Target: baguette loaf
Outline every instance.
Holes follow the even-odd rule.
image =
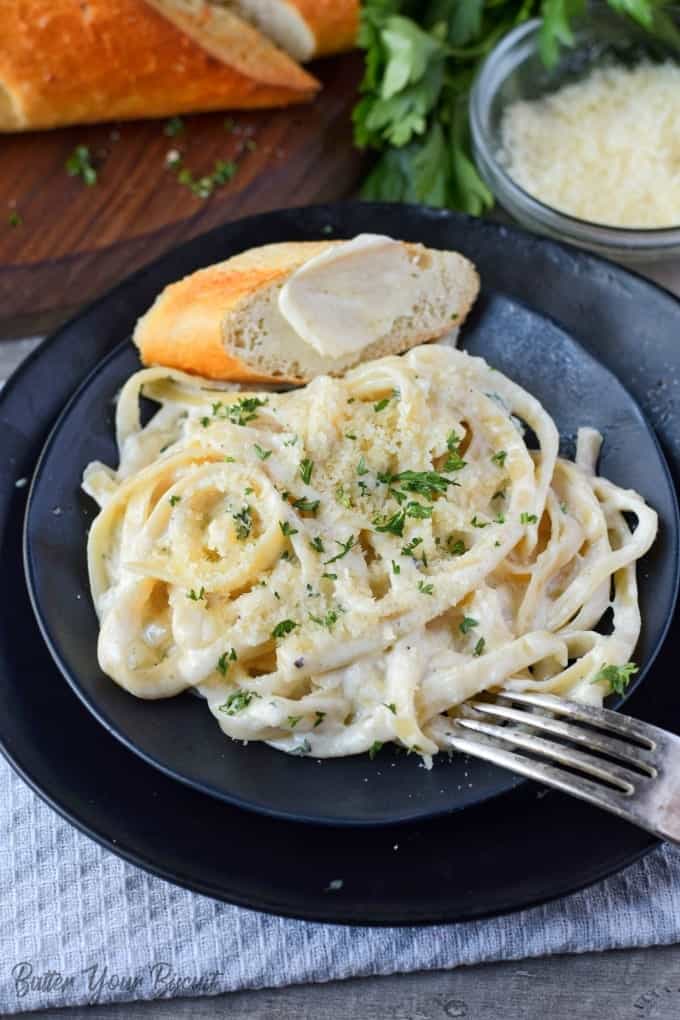
[[[215,379],[248,382],[305,382],[320,374],[339,374],[357,362],[401,352],[418,344],[441,337],[463,322],[478,293],[479,282],[475,267],[459,253],[427,249],[417,244],[397,243],[408,256],[404,283],[413,288],[414,298],[406,313],[398,316],[383,335],[367,337],[369,341],[362,349],[345,352],[339,358],[322,354],[298,333],[281,311],[279,299],[283,288],[300,268],[325,252],[340,251],[341,241],[275,243],[246,252],[192,274],[166,288],[136,326],[134,337],[144,364],[160,364]],[[379,254],[374,263],[362,263],[361,276],[373,296],[367,305],[379,311],[385,304],[387,290],[381,290]],[[322,300],[328,300],[329,288],[326,282],[318,287]],[[344,331],[341,293],[338,336]]]
[[[250,20],[275,42],[286,50],[294,59],[305,62],[314,58],[351,49],[355,46],[359,27],[359,0],[237,0],[236,6],[242,15]]]
[[[273,84],[220,62],[141,0],[0,0],[0,12],[6,45],[0,47],[0,131],[16,131],[106,120],[157,117],[196,111],[283,106],[312,98],[318,86],[315,80],[290,62],[295,71],[288,84]],[[280,52],[264,40],[265,52]],[[272,79],[268,70],[264,79]]]

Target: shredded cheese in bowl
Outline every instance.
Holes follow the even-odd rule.
[[[502,147],[498,157],[510,176],[528,193],[553,208],[589,222],[628,228],[658,228],[680,226],[680,66],[670,61],[660,64],[645,62],[631,69],[617,65],[593,70],[587,77],[538,100],[513,102],[504,112],[501,128]]]

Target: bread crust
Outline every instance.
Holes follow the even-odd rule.
[[[258,291],[272,284],[285,281],[293,272],[311,258],[342,243],[338,240],[276,243],[245,251],[225,261],[195,272],[166,287],[146,314],[138,322],[133,337],[145,365],[160,364],[209,378],[226,381],[268,383],[302,383],[308,379],[294,375],[272,375],[261,372],[227,348],[228,338],[224,336],[224,321],[240,310]],[[468,268],[469,286],[460,296],[461,311],[455,326],[461,325],[477,295],[479,279],[474,267],[460,255],[461,260]],[[451,323],[445,323],[440,329],[414,334],[399,350],[437,339],[451,330]],[[366,347],[362,354],[361,361],[377,356],[380,343]],[[422,245],[406,244],[410,252],[423,252]]]
[[[359,27],[360,9],[359,0],[286,0],[288,6],[296,9],[311,31],[315,39],[314,57],[328,55],[352,49],[356,46]]]
[[[315,86],[289,88],[262,83],[217,60],[141,0],[0,0],[4,37],[12,43],[0,48],[0,93],[7,96],[0,104],[0,131],[16,131],[106,120],[132,119],[220,109],[282,106],[311,99]]]
[[[191,10],[177,0],[145,0],[156,10],[201,46],[206,51],[238,72],[263,84],[313,93],[320,84],[283,50],[278,47],[247,21],[229,9],[204,0],[195,0]]]

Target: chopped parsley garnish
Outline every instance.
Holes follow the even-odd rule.
[[[338,620],[339,616],[335,610],[329,610],[324,617],[319,617],[310,613],[309,618],[314,622],[330,631]]]
[[[373,407],[375,412],[380,412],[386,408],[390,401],[390,397],[385,397],[387,398],[383,398],[374,404]]]
[[[492,462],[496,463],[500,468],[504,467],[507,456],[507,451],[502,450],[495,453],[491,456]]]
[[[178,116],[174,116],[165,123],[163,131],[166,136],[171,137],[176,137],[184,131],[184,124],[182,119]]]
[[[595,676],[592,682],[597,683],[605,680],[609,685],[610,692],[620,694],[624,694],[634,674],[638,672],[638,668],[634,662],[629,662],[622,666],[618,666],[605,664],[598,672]]]
[[[282,533],[284,536],[289,537],[298,533],[298,530],[292,527],[289,522],[283,522],[279,521],[279,525]]]
[[[321,553],[325,552],[325,548],[322,540],[320,536],[317,536],[310,540],[310,546],[316,551]]]
[[[205,600],[205,589],[202,585],[198,593],[192,588],[187,594],[187,598],[193,601],[198,601]]]
[[[383,748],[383,742],[379,741],[375,741],[371,746],[368,753],[369,755],[369,759],[373,760],[378,752]]]
[[[275,639],[281,638],[285,636],[295,629],[298,625],[294,620],[286,619],[279,622],[273,629],[270,635]]]
[[[466,634],[473,628],[478,626],[479,621],[475,619],[470,617],[464,616],[464,617],[459,626],[459,628],[462,634]]]
[[[474,515],[470,522],[473,527],[478,528],[484,528],[488,526],[490,522],[486,522],[480,521],[476,515]]]
[[[373,518],[372,522],[377,532],[395,534],[393,535],[403,536],[403,532],[405,521],[405,510],[400,510],[390,516],[385,515],[381,516],[379,515]]]
[[[453,540],[450,537],[446,545],[452,555],[463,555],[467,550],[465,543],[462,539]]]
[[[218,660],[216,669],[225,677],[228,671],[230,662],[237,660],[237,655],[233,647],[228,653],[226,652],[222,654]]]
[[[568,512],[568,508],[566,502],[561,502],[560,505],[560,509],[563,514],[567,514]]]
[[[455,471],[460,470],[465,467],[467,462],[462,459],[459,450],[460,444],[462,441],[452,429],[447,438],[447,442],[448,456],[442,468],[446,471]]]
[[[255,443],[254,446],[255,451],[258,458],[263,461],[269,458],[272,454],[272,450],[268,450],[263,448],[259,444]]]
[[[315,716],[315,721],[312,728],[318,727],[323,721],[327,713],[323,711],[316,711]]]
[[[300,498],[292,502],[293,507],[303,512],[309,512],[315,514],[320,504],[320,500],[309,500],[304,498]]]
[[[449,485],[459,485],[456,482],[435,471],[424,471],[418,472],[410,470],[405,470],[395,475],[383,473],[378,475],[379,480],[388,484],[399,483],[402,488],[411,492],[416,492],[423,495],[427,498],[433,498],[437,495],[445,493]]]
[[[396,715],[397,711],[395,703],[383,703],[386,708],[394,715]]]
[[[500,524],[504,524],[505,522],[505,515],[501,512],[499,512],[494,520],[494,523]]]
[[[345,432],[345,437],[350,440],[355,441],[357,438],[356,434],[347,432],[346,434]]]
[[[336,580],[337,580],[337,574],[333,573],[328,573],[328,572],[321,575],[323,579]]]
[[[293,749],[290,753],[298,755],[303,756],[310,754],[311,750],[311,745],[308,739],[304,739],[302,743]]]
[[[259,698],[260,696],[257,692],[241,689],[231,693],[227,698],[223,705],[219,706],[219,710],[230,716],[237,714],[249,706],[254,698]]]
[[[427,595],[433,595],[434,591],[434,585],[431,583],[426,583],[422,580],[420,580],[417,587],[420,592]]]
[[[391,562],[392,570],[393,574],[398,575],[401,571],[401,566],[393,560]]]
[[[252,530],[252,523],[251,508],[248,506],[243,506],[239,512],[231,514],[236,526],[236,534],[238,539],[243,541],[249,536]]]
[[[229,463],[235,463],[237,459],[233,457],[233,456],[227,455],[224,458],[224,462]]]
[[[283,444],[284,446],[289,447],[293,446],[297,443],[298,439],[297,434],[294,434],[291,439],[285,440]]]
[[[342,484],[340,484],[336,487],[335,496],[336,501],[346,508],[352,508],[352,501],[350,496],[346,493]]]
[[[521,512],[520,519],[521,524],[533,524],[537,523],[538,519],[536,515],[525,512]]]
[[[325,561],[324,560],[324,565],[328,565],[337,561],[347,555],[355,543],[355,536],[351,534],[345,543],[338,540],[334,542],[341,547],[341,551],[333,557]]]
[[[19,227],[23,222],[22,216],[15,209],[9,213],[7,221],[10,227],[15,228]]]
[[[257,397],[244,397],[226,407],[226,416],[233,424],[244,426],[254,419],[258,417],[258,409],[268,404],[268,399],[261,399]],[[217,413],[213,410],[213,414]]]
[[[176,504],[180,502],[182,497],[178,495],[171,495],[169,498],[169,503],[173,508]]]
[[[211,421],[210,417],[206,416],[202,416],[200,420],[201,425],[205,428],[209,427],[211,425]]]
[[[414,501],[408,503],[405,509],[406,515],[413,518],[420,519],[430,518],[432,515],[433,507],[431,506],[422,504]]]
[[[411,555],[417,546],[423,542],[423,538],[418,536],[414,536],[409,543],[402,547],[401,551],[402,555],[406,556]]]
[[[303,717],[301,716],[288,716],[287,721],[290,728],[294,728],[300,722]]]
[[[474,647],[473,654],[475,657],[479,657],[483,654],[485,646],[485,637],[480,637]]]
[[[65,163],[66,170],[69,176],[79,176],[87,186],[93,186],[97,183],[98,175],[96,170],[91,163],[91,157],[89,147],[84,145],[79,145],[74,150]]]
[[[358,463],[356,471],[357,475],[362,476],[368,473],[368,468],[366,464],[365,458],[362,454]]]
[[[313,470],[313,463],[310,459],[306,458],[300,462],[299,468],[300,476],[305,484],[309,484],[310,482]]]

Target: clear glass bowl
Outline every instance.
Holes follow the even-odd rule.
[[[590,70],[606,62],[617,61],[631,65],[644,58],[680,60],[680,52],[673,44],[649,35],[633,23],[614,14],[603,5],[596,5],[574,28],[575,46],[563,49],[557,66],[547,70],[538,52],[539,19],[529,21],[507,34],[487,57],[475,81],[470,100],[470,118],[473,148],[479,172],[502,206],[518,221],[535,232],[551,236],[629,263],[680,257],[680,225],[664,228],[626,228],[602,225],[579,219],[545,204],[528,193],[509,176],[499,159],[501,144],[500,127],[504,109],[518,99],[535,99],[586,76]],[[678,23],[676,7],[672,15]]]

